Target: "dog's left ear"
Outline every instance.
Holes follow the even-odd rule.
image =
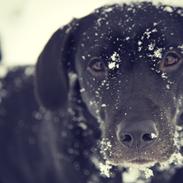
[[[68,77],[69,67],[75,64],[71,62],[73,53],[73,38],[74,32],[78,24],[78,20],[74,19],[71,23],[56,31],[50,39],[46,45],[38,59],[36,66],[35,77],[35,89],[38,100],[44,107],[50,110],[56,110],[60,108],[66,108],[68,96],[69,84]]]

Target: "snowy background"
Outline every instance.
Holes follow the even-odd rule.
[[[43,47],[52,34],[55,30],[63,25],[68,23],[74,17],[78,18],[87,15],[95,9],[105,4],[109,4],[117,2],[120,3],[124,2],[127,3],[132,2],[128,0],[0,0],[0,39],[3,55],[3,63],[9,65],[13,65],[34,64],[37,58]],[[161,2],[166,4],[183,6],[183,0],[153,0],[154,3],[158,3]]]

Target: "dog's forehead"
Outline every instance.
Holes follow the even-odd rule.
[[[138,7],[128,6],[114,6],[97,10],[92,16],[88,16],[85,20],[85,23],[82,29],[80,43],[81,48],[86,51],[88,47],[89,48],[96,47],[101,45],[101,42],[103,48],[108,47],[111,43],[116,45],[121,46],[129,41],[132,44],[138,44],[140,47],[144,41],[146,44],[148,39],[151,44],[145,46],[153,47],[153,44],[164,41],[163,45],[173,46],[177,46],[183,43],[182,32],[181,33],[182,22],[182,17],[173,17],[171,13],[154,6],[142,6]]]
[[[79,38],[77,42],[78,45],[76,55],[77,60],[76,65],[85,69],[93,58],[98,57],[102,59],[110,69],[110,71],[118,71],[127,77],[129,72],[132,71],[136,73],[136,78],[140,80],[143,76],[142,72],[148,74],[150,70],[154,75],[162,75],[159,66],[160,60],[163,58],[167,51],[177,49],[183,54],[183,42],[182,29],[183,23],[181,15],[175,13],[168,12],[157,6],[142,7],[134,6],[113,6],[109,8],[103,8],[88,16],[80,23],[81,30]],[[151,75],[147,75],[150,81]]]

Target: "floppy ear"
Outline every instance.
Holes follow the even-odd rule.
[[[43,50],[39,57],[36,65],[35,76],[35,85],[36,95],[40,103],[46,108],[51,110],[55,110],[61,108],[66,107],[68,96],[68,89],[69,85],[68,76],[69,65],[72,65],[70,58],[72,54],[71,50],[73,50],[73,30],[75,29],[77,20],[73,20],[71,23],[56,31],[50,39]]]

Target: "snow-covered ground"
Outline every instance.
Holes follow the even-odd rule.
[[[63,25],[68,23],[74,17],[78,18],[88,14],[96,8],[101,6],[105,4],[109,4],[117,2],[120,3],[124,2],[128,3],[132,1],[126,0],[0,0],[0,39],[2,44],[3,54],[3,62],[9,65],[17,65],[29,63],[35,63],[37,58],[43,47],[53,32],[59,27]],[[183,0],[153,0],[154,3],[159,3],[159,1],[166,4],[183,6]]]

